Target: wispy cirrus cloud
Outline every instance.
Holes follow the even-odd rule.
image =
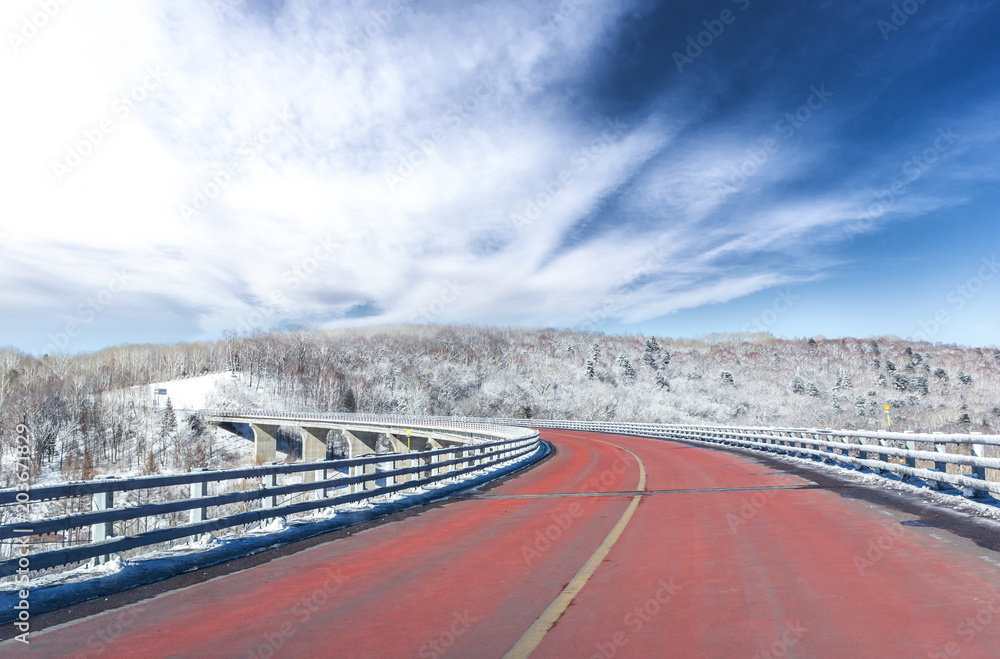
[[[8,131],[1,174],[12,190],[1,202],[9,235],[2,247],[0,303],[13,341],[31,351],[115,271],[127,268],[134,282],[70,349],[145,338],[143,328],[155,324],[157,337],[211,337],[258,317],[265,327],[305,321],[322,326],[409,321],[452,281],[463,288],[435,320],[571,325],[600,299],[618,295],[614,317],[629,323],[736,298],[767,287],[828,276],[845,258],[829,246],[847,242],[873,197],[920,141],[918,126],[979,126],[980,134],[954,148],[889,210],[865,224],[863,232],[968,201],[991,170],[982,121],[995,94],[979,89],[962,110],[910,107],[906,129],[875,132],[878,149],[864,149],[852,135],[872,112],[872,96],[888,88],[873,70],[845,79],[852,62],[824,69],[834,50],[806,29],[791,33],[761,14],[773,41],[749,39],[735,28],[684,74],[654,66],[656,43],[684,43],[682,11],[697,17],[697,5],[675,9],[676,33],[649,29],[673,10],[644,2],[586,2],[554,21],[558,4],[357,2],[330,5],[304,0],[166,4],[150,0],[71,5],[25,48],[5,53],[0,88],[28,102],[0,109]],[[115,121],[71,175],[60,180],[52,170],[108,116]],[[877,47],[859,21],[879,14],[874,6],[848,11],[835,32]],[[125,113],[114,104],[141,84],[152,66],[163,78]],[[12,25],[35,5],[18,1],[4,8],[3,22]],[[742,89],[740,79],[761,54],[756,89]],[[811,40],[811,60],[774,59],[773,50],[803,53]],[[819,104],[808,99],[825,83],[836,94]],[[949,36],[913,30],[918,45]],[[311,266],[316,244],[331,255]],[[885,48],[914,48],[895,38]]]

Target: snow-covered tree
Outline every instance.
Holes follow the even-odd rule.
[[[642,358],[642,362],[655,369],[658,368],[658,357],[661,351],[661,349],[658,343],[653,336],[646,341]]]

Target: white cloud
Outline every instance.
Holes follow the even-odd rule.
[[[118,0],[99,3],[71,2],[24,46],[4,51],[0,82],[5,98],[20,100],[0,107],[4,136],[0,175],[11,187],[0,201],[6,235],[0,277],[17,285],[0,288],[0,307],[30,313],[40,331],[56,330],[81,299],[104,287],[109,276],[124,268],[134,280],[114,311],[157,322],[154,301],[163,301],[165,316],[186,308],[202,336],[214,336],[261,311],[265,324],[302,318],[330,326],[358,323],[342,316],[359,306],[378,310],[374,322],[407,322],[458,281],[462,294],[439,304],[435,320],[570,324],[608,296],[618,296],[617,316],[631,321],[733,297],[813,274],[764,267],[732,273],[725,262],[766,251],[794,251],[804,237],[856,219],[856,191],[813,201],[768,202],[766,192],[823,154],[786,145],[758,172],[719,195],[717,183],[746,149],[746,131],[684,141],[679,138],[688,122],[682,100],[664,95],[662,110],[609,133],[605,118],[552,89],[576,85],[632,6],[612,0],[584,2],[559,23],[548,20],[556,5],[472,3],[439,10],[414,2],[349,3],[287,2],[278,14],[262,13],[263,3],[221,3]],[[113,128],[61,182],[52,170],[104,120]],[[626,189],[620,228],[595,229],[585,221]],[[20,0],[4,4],[0,24],[15,29],[38,5]],[[125,117],[113,103],[146,83],[145,92]],[[214,198],[187,224],[181,207],[199,205],[198,192]],[[329,255],[309,274],[317,245],[329,245]],[[539,213],[519,229],[512,217],[528,212],[532,203]],[[219,179],[218,171],[236,161],[241,171]],[[148,85],[150,68],[162,72],[162,81]],[[732,213],[731,205],[747,201],[746,211]],[[563,171],[573,179],[553,186]]]

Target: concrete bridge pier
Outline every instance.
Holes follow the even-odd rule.
[[[325,460],[326,456],[326,437],[329,429],[325,428],[307,427],[301,427],[304,432],[304,437],[302,441],[302,458],[304,462],[314,462]],[[323,470],[303,472],[301,482],[308,483],[323,479]]]
[[[276,439],[279,425],[271,425],[255,424],[251,423],[250,426],[254,434],[255,458],[255,464],[259,465],[275,461],[276,457]]]

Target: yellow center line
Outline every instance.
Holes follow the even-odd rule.
[[[548,632],[561,616],[594,573],[622,533],[637,507],[642,495],[637,493],[632,499],[622,516],[604,540],[565,587],[504,656],[504,659],[525,659],[535,650]],[[639,469],[639,480],[635,492],[645,491],[646,472],[642,460],[630,450],[601,440],[591,440],[604,443],[627,452],[636,459]]]

